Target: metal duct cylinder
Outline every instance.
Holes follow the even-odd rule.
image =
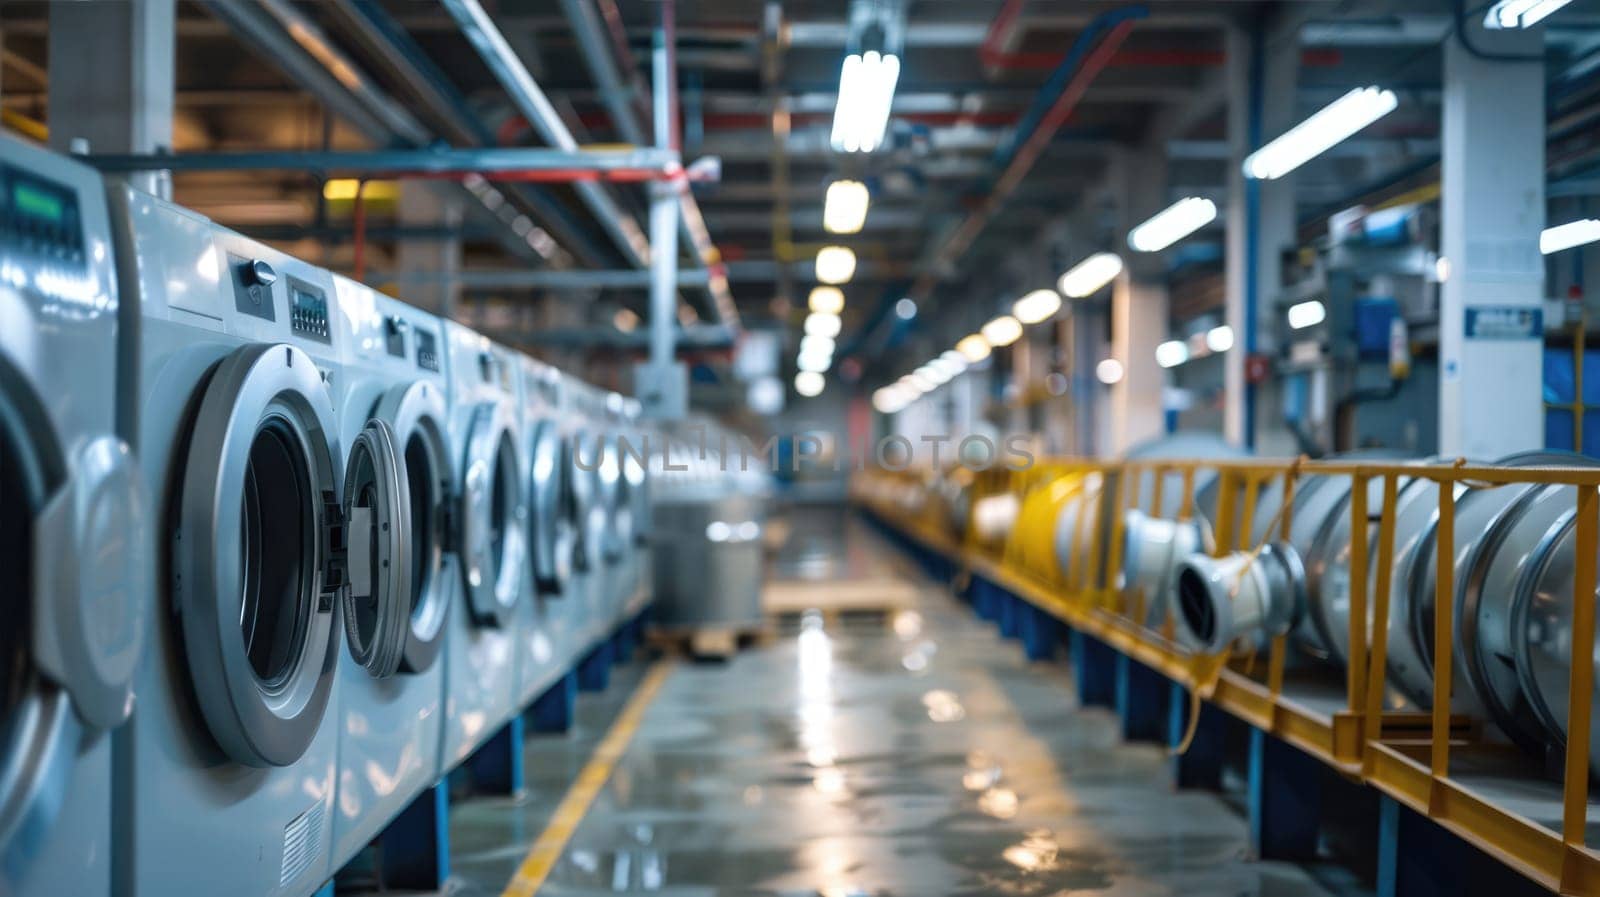
[[[1305,572],[1293,547],[1273,543],[1256,552],[1236,552],[1217,558],[1201,554],[1192,555],[1180,564],[1177,577],[1177,617],[1181,636],[1188,644],[1205,653],[1219,653],[1239,638],[1261,633],[1271,636],[1285,634],[1301,620],[1306,603]]]
[[[1192,555],[1205,554],[1209,539],[1200,521],[1194,519],[1182,521],[1153,517],[1139,510],[1129,510],[1124,519],[1123,590],[1142,594],[1145,599],[1145,625],[1157,625],[1167,617],[1169,599],[1175,588],[1180,564]]]
[[[989,495],[972,504],[971,518],[974,535],[979,542],[985,544],[998,544],[1004,541],[1014,526],[1020,507],[1020,499],[1018,495],[1009,492]]]

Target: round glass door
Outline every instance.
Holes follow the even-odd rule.
[[[388,678],[400,670],[411,613],[411,567],[407,560],[412,526],[409,489],[392,429],[383,420],[371,420],[351,445],[345,475],[343,508],[346,522],[346,577],[348,581],[343,609],[347,641],[353,658],[375,678]]]
[[[530,503],[532,508],[531,565],[536,586],[542,593],[556,595],[564,593],[573,571],[574,555],[578,541],[578,518],[571,488],[570,444],[560,432],[556,421],[542,420],[535,425],[531,446]]]
[[[343,551],[344,527],[334,412],[318,368],[305,352],[288,345],[257,345],[239,349],[219,363],[203,395],[188,446],[173,545],[172,581],[193,685],[205,720],[217,744],[237,763],[261,767],[290,765],[302,755],[320,725],[331,691],[337,654],[336,607],[346,592]]]
[[[410,531],[402,561],[408,571],[409,612],[400,667],[401,672],[418,673],[430,668],[439,655],[451,591],[443,577],[446,536],[446,507],[453,490],[444,422],[447,412],[441,389],[426,381],[393,388],[378,404],[373,417],[388,424],[401,458]]]
[[[480,405],[473,419],[463,482],[462,559],[464,580],[473,617],[481,625],[503,628],[511,623],[519,593],[521,569],[526,548],[526,513],[520,481],[520,467],[513,435],[513,416],[508,402]]]

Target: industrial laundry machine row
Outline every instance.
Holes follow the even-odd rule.
[[[72,159],[0,139],[0,604],[0,895],[310,895],[411,803],[469,757],[641,610],[648,597],[646,464],[627,447],[640,442],[637,403],[588,385],[475,333],[220,227],[200,215],[100,176]]]

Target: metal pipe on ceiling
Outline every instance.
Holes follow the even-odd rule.
[[[588,180],[611,177],[626,180],[682,179],[676,151],[650,148],[616,151],[561,150],[545,148],[490,147],[399,150],[221,152],[166,153],[91,156],[86,159],[103,171],[118,172],[158,170],[193,171],[279,170],[353,174],[397,178],[443,175],[480,176],[488,180],[549,175],[551,180]]]
[[[620,137],[639,146],[651,142],[640,116],[637,103],[638,85],[626,73],[636,71],[627,53],[626,37],[619,34],[622,19],[613,2],[604,0],[592,5],[584,0],[562,0],[562,7],[569,21],[585,64],[599,91],[601,99]],[[712,243],[692,194],[683,189],[678,202],[678,230],[680,239],[693,249],[691,254],[699,265],[714,266],[720,262],[720,254]],[[713,311],[719,320],[738,327],[739,313],[723,279],[723,287],[712,287]]]
[[[441,0],[442,4],[483,60],[519,111],[547,143],[558,149],[576,151],[579,145],[554,107],[478,0]],[[630,263],[641,268],[648,265],[650,251],[649,241],[632,217],[617,205],[610,195],[598,184],[580,183],[574,186],[579,197],[590,210]]]
[[[447,281],[468,289],[642,289],[650,286],[654,275],[651,271],[634,269],[600,270],[567,270],[510,268],[503,269],[467,269],[452,271],[393,271],[374,274],[368,278],[373,282],[404,284],[417,284]],[[704,269],[683,269],[675,272],[674,281],[677,288],[706,288],[709,282],[709,272]]]

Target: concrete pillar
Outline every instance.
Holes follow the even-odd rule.
[[[405,275],[418,274],[454,274],[461,270],[462,248],[459,236],[433,239],[400,241],[397,248],[396,266],[406,284],[403,299],[421,308],[447,318],[455,318],[458,312],[461,292],[458,279],[447,277],[410,282]],[[445,196],[437,186],[415,181],[406,181],[401,184],[397,213],[401,226],[424,226],[457,229],[461,228],[464,212],[460,203]]]
[[[1483,460],[1543,445],[1541,305],[1544,288],[1544,267],[1537,243],[1545,221],[1544,176],[1544,69],[1538,60],[1543,44],[1542,29],[1489,32],[1481,27],[1480,17],[1470,17],[1466,25],[1470,48],[1457,36],[1445,41],[1442,125],[1441,249],[1449,270],[1440,301],[1439,451]],[[1530,58],[1522,63],[1505,57]],[[1481,58],[1479,52],[1502,58]]]
[[[1165,432],[1163,398],[1167,374],[1154,362],[1155,347],[1167,337],[1169,326],[1163,256],[1159,253],[1138,253],[1125,246],[1116,248],[1125,261],[1124,270],[1113,285],[1111,304],[1111,357],[1122,363],[1123,379],[1109,389],[1109,427],[1105,448],[1109,455],[1120,456],[1131,446]],[[1165,149],[1161,147],[1123,154],[1114,161],[1119,189],[1119,233],[1125,233],[1168,205]]]
[[[1228,103],[1227,128],[1230,151],[1226,213],[1226,322],[1233,330],[1236,342],[1225,358],[1225,437],[1238,444],[1256,446],[1265,434],[1267,443],[1277,443],[1278,415],[1245,381],[1245,363],[1249,354],[1272,351],[1270,322],[1282,279],[1281,253],[1295,244],[1294,174],[1274,181],[1250,181],[1242,175],[1244,157],[1299,122],[1295,102],[1300,52],[1297,24],[1283,25],[1269,19],[1229,29],[1226,36]]]
[[[48,53],[48,97],[50,146],[67,152],[75,140],[86,140],[92,153],[147,153],[172,146],[174,95],[175,0],[82,0],[78,2],[49,4]],[[171,178],[165,173],[143,173],[130,179],[137,187],[170,198]]]

